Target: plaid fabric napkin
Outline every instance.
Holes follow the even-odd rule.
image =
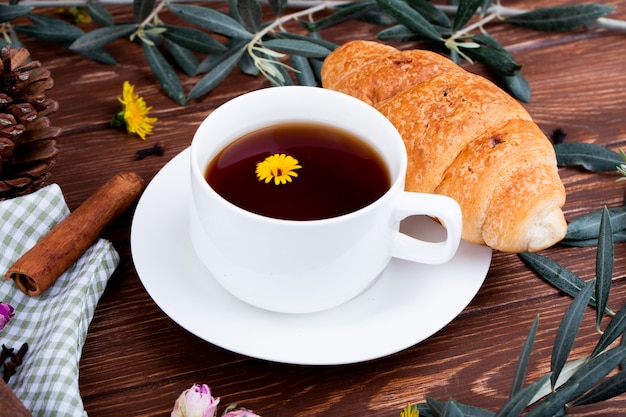
[[[25,342],[29,344],[29,349],[22,364],[11,378],[8,384],[33,416],[86,416],[79,390],[78,377],[78,365],[90,321],[108,280],[119,262],[119,256],[109,241],[100,239],[46,291],[37,297],[30,297],[21,292],[12,280],[5,281],[4,276],[9,267],[56,224],[70,213],[58,184],[53,184],[29,195],[0,202],[0,301],[9,302],[15,309],[15,315],[0,333],[0,343],[18,350]]]

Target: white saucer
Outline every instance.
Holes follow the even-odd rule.
[[[133,260],[138,274],[148,293],[162,310],[179,325],[201,338],[225,349],[255,358],[285,363],[313,365],[347,364],[379,358],[407,348],[429,337],[453,320],[469,303],[480,288],[489,269],[492,251],[488,247],[461,242],[457,255],[447,264],[433,266],[393,260],[374,285],[358,297],[339,307],[325,312],[300,315],[273,313],[250,306],[229,294],[218,284],[196,256],[188,234],[188,206],[190,198],[189,173],[189,148],[170,161],[152,180],[141,197],[132,221],[131,246]],[[438,239],[442,228],[427,218],[415,217],[404,221],[402,229],[405,233]]]

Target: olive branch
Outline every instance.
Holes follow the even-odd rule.
[[[596,246],[596,260],[595,277],[585,280],[565,266],[542,254],[525,252],[518,254],[520,260],[546,282],[573,298],[562,318],[555,335],[550,360],[550,372],[534,381],[524,385],[540,317],[536,315],[520,353],[508,398],[496,412],[456,401],[452,398],[442,402],[427,396],[424,402],[407,406],[401,415],[406,417],[419,413],[419,417],[438,417],[443,416],[464,417],[537,417],[566,415],[576,407],[601,402],[622,394],[626,391],[626,304],[616,312],[609,307],[609,297],[613,279],[615,243],[626,242],[626,204],[619,207],[603,208],[579,217],[568,223],[566,237],[557,245],[581,247]],[[599,145],[579,142],[564,142],[565,133],[560,131],[552,134],[558,167],[574,167],[590,172],[618,173],[616,181],[622,181],[626,175],[626,154],[621,150],[616,152]],[[584,315],[590,306],[595,309],[595,331],[600,337],[588,355],[574,359],[570,358]]]
[[[519,253],[519,258],[542,279],[573,298],[562,318],[555,335],[550,360],[550,372],[534,381],[525,385],[528,366],[539,325],[539,316],[535,317],[520,353],[508,398],[496,412],[452,400],[438,401],[431,397],[426,397],[425,402],[408,406],[403,415],[418,414],[422,417],[454,416],[459,417],[535,417],[566,415],[577,407],[607,400],[626,392],[626,304],[615,313],[608,305],[613,276],[615,242],[625,242],[624,233],[626,229],[626,206],[615,208],[604,208],[580,217],[569,223],[566,238],[559,244],[574,246],[597,246],[595,276],[585,281],[566,267],[543,255],[536,253]],[[617,153],[597,145],[572,143],[555,144],[558,166],[577,166],[592,172],[603,172],[612,171],[624,175],[617,167],[624,152]],[[600,338],[588,355],[574,359],[570,358],[584,315],[590,305],[595,308],[595,329]],[[607,316],[611,320],[604,326]]]
[[[10,0],[9,4],[0,4],[0,32],[4,43],[21,46],[20,35],[58,44],[81,55],[105,64],[116,65],[116,60],[105,48],[111,42],[123,38],[141,46],[153,73],[166,94],[181,105],[205,96],[237,67],[246,75],[266,77],[273,85],[297,84],[319,86],[321,66],[325,57],[338,46],[322,38],[319,30],[351,21],[357,20],[380,27],[377,38],[382,41],[415,41],[433,50],[448,54],[455,61],[480,62],[493,71],[513,96],[523,101],[530,101],[530,89],[515,58],[489,34],[487,24],[509,24],[541,31],[570,31],[581,27],[598,28],[626,31],[626,22],[607,18],[614,7],[598,4],[548,7],[529,11],[508,8],[490,0],[460,0],[456,6],[434,5],[425,0],[296,1],[266,0],[274,17],[263,23],[260,0],[228,0],[230,9],[227,14],[214,9],[210,1],[203,5],[188,5],[179,0],[132,0],[133,22],[117,22],[106,7],[116,1],[83,0],[75,2],[36,0]],[[85,32],[83,19],[72,22],[64,18],[37,13],[53,6],[81,8],[91,20],[101,27]],[[184,92],[180,81],[181,73],[189,77],[200,77],[189,93]],[[186,26],[168,24],[166,11],[186,20]],[[287,22],[297,22],[296,28],[285,29]],[[320,19],[314,19],[321,11],[327,11]],[[297,11],[286,14],[288,5]]]
[[[623,226],[607,208],[575,220],[573,230],[587,229],[587,234],[594,235],[597,248],[595,277],[586,281],[568,269],[547,257],[536,253],[520,253],[519,258],[542,278],[573,298],[562,318],[555,336],[550,359],[550,372],[531,383],[524,385],[534,342],[539,324],[539,316],[535,317],[521,350],[508,398],[496,412],[467,404],[460,403],[452,399],[442,402],[426,396],[425,401],[408,407],[409,412],[416,409],[421,417],[437,417],[442,416],[465,417],[538,417],[564,415],[576,407],[604,401],[626,392],[626,344],[624,340],[626,329],[626,304],[616,313],[607,306],[613,277],[614,249],[614,229],[623,230]],[[571,360],[570,355],[588,305],[595,308],[595,326],[600,338],[587,356]],[[601,325],[608,315],[611,319],[602,331]]]

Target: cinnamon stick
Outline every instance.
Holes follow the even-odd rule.
[[[21,401],[4,381],[0,378],[0,417],[32,417],[32,415],[25,407]]]
[[[31,296],[37,296],[51,286],[61,274],[83,254],[99,236],[104,229],[132,205],[138,198],[143,188],[143,179],[135,173],[121,173],[111,179],[100,188],[90,197],[51,230],[32,248],[24,254],[10,267],[5,276],[6,280],[13,279],[20,290]]]

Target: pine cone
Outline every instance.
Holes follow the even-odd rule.
[[[28,50],[6,46],[1,50],[2,72],[0,76],[0,200],[30,193],[44,186],[57,155],[56,140],[62,129],[51,126],[47,116],[58,110],[58,102],[45,97],[45,92],[53,87],[53,80],[48,70],[43,67],[39,61],[31,60]]]

